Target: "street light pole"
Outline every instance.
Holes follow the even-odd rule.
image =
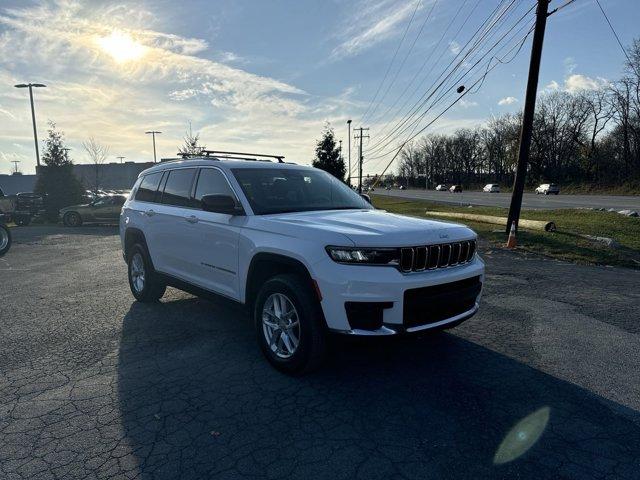
[[[40,166],[39,150],[38,143],[34,104],[32,87],[38,88],[42,87],[46,87],[46,85],[37,83],[30,83],[26,84],[17,84],[13,87],[20,88],[29,88],[30,104],[31,108],[33,129],[34,135],[34,139],[36,155],[37,166]]]
[[[148,131],[144,133],[147,134],[151,134],[153,139],[153,147],[154,159],[154,163],[157,163],[156,154],[156,147],[155,136],[156,134],[160,134],[163,132],[157,131]]]
[[[121,164],[122,164],[125,157],[123,156],[118,156],[115,158],[119,159]]]
[[[348,186],[351,187],[351,133],[350,135],[351,128],[351,124],[352,120],[350,118],[347,122],[348,128]]]

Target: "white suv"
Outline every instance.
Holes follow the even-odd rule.
[[[344,184],[322,170],[288,163],[231,159],[213,156],[164,162],[142,172],[121,212],[120,229],[123,253],[127,263],[130,288],[137,301],[153,302],[162,298],[167,284],[199,295],[218,294],[246,305],[254,320],[259,344],[270,363],[285,372],[301,372],[317,366],[323,357],[327,332],[369,336],[388,336],[454,326],[476,314],[484,276],[484,264],[476,253],[476,234],[466,226],[397,215],[374,209],[370,204]]]

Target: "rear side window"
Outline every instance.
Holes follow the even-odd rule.
[[[151,202],[155,201],[156,194],[160,181],[162,177],[162,171],[157,173],[153,173],[145,176],[142,181],[137,191],[135,198],[138,201]]]
[[[228,195],[235,198],[235,195],[221,171],[210,168],[205,168],[200,170],[195,191],[195,203],[197,208],[201,208],[201,201],[203,196],[208,195]]]
[[[190,196],[195,169],[176,169],[169,172],[165,185],[161,203],[175,206],[186,207],[192,206]]]

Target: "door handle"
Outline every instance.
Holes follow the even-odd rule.
[[[151,217],[155,215],[155,211],[151,209],[145,212],[145,215]]]
[[[185,217],[186,221],[190,223],[196,223],[198,222],[198,218],[196,216],[193,215]]]

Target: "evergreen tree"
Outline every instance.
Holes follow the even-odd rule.
[[[322,138],[317,142],[316,149],[316,157],[313,161],[313,166],[326,171],[342,181],[344,181],[346,170],[345,164],[340,150],[336,145],[335,135],[333,129],[327,124],[324,129]]]
[[[189,121],[189,130],[186,132],[183,145],[179,149],[179,155],[198,155],[200,152],[207,147],[199,145],[199,133],[193,134],[191,124]]]
[[[68,151],[64,146],[63,132],[57,131],[54,122],[49,122],[48,136],[45,142],[45,149],[42,159],[45,165],[39,168],[35,189],[36,193],[45,195],[45,214],[48,220],[57,222],[59,210],[66,206],[78,203],[82,200],[83,187],[73,173],[73,163],[69,157]]]

